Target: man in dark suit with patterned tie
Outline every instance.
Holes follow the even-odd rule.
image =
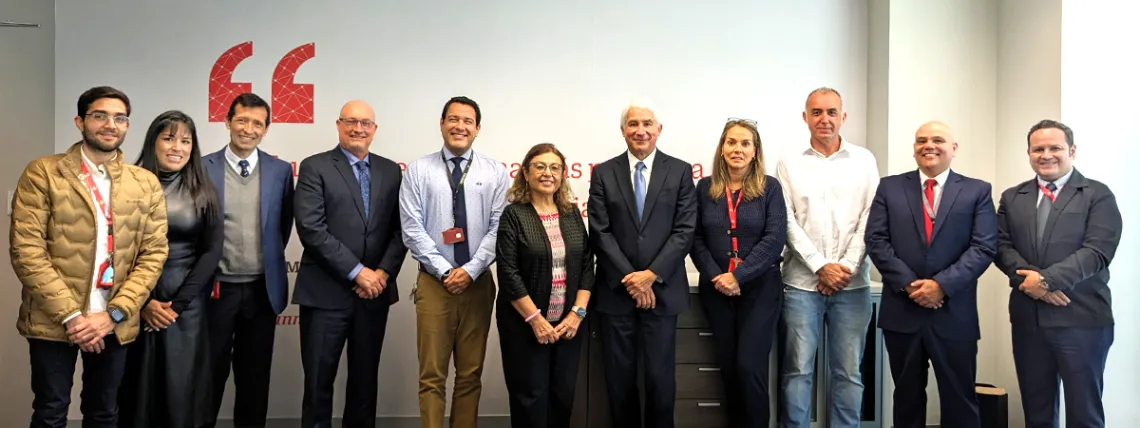
[[[593,168],[589,193],[588,215],[591,244],[597,257],[595,295],[597,312],[601,313],[601,336],[605,354],[604,363],[612,419],[615,427],[640,427],[642,420],[638,386],[638,360],[645,362],[645,427],[674,427],[676,321],[678,314],[688,309],[688,284],[684,261],[694,239],[697,203],[691,165],[656,150],[656,142],[662,128],[655,111],[648,102],[634,102],[623,112],[621,127],[629,150]]]
[[[402,242],[398,206],[398,194],[402,178],[399,166],[393,161],[368,151],[376,131],[373,108],[361,101],[351,101],[344,105],[337,120],[339,146],[329,151],[312,155],[300,164],[295,200],[295,210],[298,235],[304,248],[292,301],[300,306],[300,341],[305,382],[302,404],[302,427],[331,427],[333,388],[345,343],[349,348],[346,402],[343,417],[344,427],[374,427],[376,418],[378,369],[390,306],[400,300],[396,280],[407,250]]]
[[[1114,327],[1108,269],[1119,243],[1122,218],[1113,193],[1105,184],[1086,178],[1072,166],[1076,151],[1072,130],[1060,122],[1045,119],[1032,127],[1028,134],[1028,156],[1036,177],[1004,191],[1001,196],[998,213],[998,250],[995,263],[1009,278],[1012,289],[1009,304],[1014,359],[1027,428],[1057,427],[1060,382],[1064,383],[1067,426],[1105,427],[1105,418],[1102,397],[1106,359],[1114,338]]]
[[[941,410],[941,427],[980,428],[980,416],[975,388],[977,345],[980,335],[977,307],[977,280],[991,264],[995,253],[997,228],[990,184],[952,172],[949,166],[959,146],[949,127],[941,122],[930,122],[917,129],[914,142],[914,154],[919,170],[882,178],[871,206],[865,238],[870,258],[882,275],[883,289],[879,323],[887,350],[891,374],[896,386],[894,393],[894,424],[901,428],[926,427],[926,390],[929,364],[933,366],[937,380]]]

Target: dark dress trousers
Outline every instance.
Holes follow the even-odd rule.
[[[580,323],[578,333],[572,339],[561,339],[553,344],[540,344],[529,325],[512,305],[512,301],[529,296],[545,318],[548,314],[553,273],[553,259],[550,241],[542,221],[531,204],[514,203],[506,207],[500,219],[497,242],[496,263],[500,287],[497,301],[496,318],[506,384],[508,391],[512,428],[569,428],[581,351],[581,336],[588,334],[584,320]],[[570,209],[559,212],[559,228],[565,248],[565,302],[562,319],[569,315],[579,290],[592,290],[594,281],[594,258],[589,246],[586,228],[578,210]],[[561,321],[549,321],[554,327]]]
[[[221,282],[218,296],[207,301],[206,315],[208,319],[210,363],[213,376],[211,422],[208,427],[216,426],[217,417],[232,368],[234,387],[233,422],[236,427],[265,427],[267,417],[277,316],[286,308],[289,288],[284,253],[292,235],[294,182],[293,165],[257,148],[259,176],[259,221],[263,274],[259,280],[237,284]],[[227,148],[203,156],[204,166],[215,188],[223,214],[226,206],[225,181],[226,168],[231,168],[225,156]]]
[[[206,304],[216,268],[222,255],[223,227],[220,211],[209,214],[194,207],[194,197],[185,185],[181,172],[158,172],[167,202],[169,254],[150,300],[173,303],[170,308],[179,314],[175,322],[163,330],[147,332],[145,320],[138,339],[128,347],[127,365],[119,393],[120,428],[199,428],[211,420],[212,379],[209,362],[206,309]]]
[[[390,306],[398,301],[397,277],[407,251],[402,241],[398,208],[398,194],[402,176],[399,166],[389,159],[370,153],[368,157],[370,186],[368,212],[366,217],[360,183],[346,153],[338,148],[311,156],[300,164],[295,200],[296,223],[299,237],[304,249],[293,293],[293,303],[300,305],[300,340],[304,378],[302,405],[302,427],[331,427],[334,383],[346,341],[349,349],[346,401],[343,414],[343,427],[375,427],[379,364]],[[358,264],[370,269],[383,269],[389,276],[385,290],[375,299],[361,299],[352,289],[356,284],[348,277]]]
[[[951,170],[946,178],[938,204],[929,245],[926,238],[923,202],[923,181],[918,170],[881,179],[871,206],[865,233],[865,240],[870,258],[882,275],[883,288],[879,324],[883,330],[895,391],[894,424],[900,428],[926,427],[926,391],[928,367],[932,365],[937,379],[941,409],[941,426],[961,428],[980,427],[980,417],[975,389],[977,346],[980,335],[977,307],[977,280],[991,264],[996,250],[997,228],[990,183],[959,175]],[[910,299],[906,287],[917,279],[934,279],[945,293],[943,305],[938,309],[925,308]]]
[[[1058,423],[1060,383],[1064,383],[1067,427],[1104,427],[1103,388],[1106,359],[1114,337],[1114,322],[1109,281],[1109,268],[1119,243],[1123,220],[1114,195],[1105,184],[1087,178],[1074,168],[1065,184],[1060,188],[1047,219],[1043,236],[1038,242],[1037,205],[1041,197],[1037,177],[1008,189],[1001,194],[998,213],[998,249],[995,264],[1009,279],[1011,290],[1009,306],[1014,358],[1027,428],[1056,427]],[[1022,269],[1037,271],[1044,277],[1050,289],[1064,293],[1071,302],[1066,306],[1056,306],[1030,297],[1017,289],[1025,278],[1015,272]]]
[[[694,244],[691,257],[700,272],[699,297],[712,329],[717,358],[725,389],[725,399],[730,427],[768,427],[770,418],[769,379],[770,355],[782,306],[783,287],[780,275],[780,263],[787,236],[786,209],[781,186],[776,178],[767,176],[762,196],[749,200],[742,200],[736,209],[737,221],[735,232],[741,263],[732,271],[740,287],[740,296],[729,297],[714,288],[713,278],[727,272],[733,248],[727,197],[723,196],[715,200],[709,195],[712,178],[705,177],[697,184],[698,218]],[[733,192],[730,196],[735,204],[739,192]]]
[[[612,422],[616,427],[637,427],[642,425],[642,409],[638,385],[638,361],[644,361],[644,426],[652,428],[669,428],[674,426],[676,322],[678,314],[687,310],[689,301],[687,276],[684,261],[691,248],[696,224],[696,197],[691,164],[657,151],[653,161],[641,217],[637,215],[630,163],[626,152],[595,167],[590,182],[588,209],[590,240],[597,262],[593,310],[601,313],[601,337],[605,354],[604,362]],[[656,298],[656,309],[639,309],[621,281],[628,273],[650,269],[660,278],[651,286]]]

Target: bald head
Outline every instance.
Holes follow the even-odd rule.
[[[949,126],[939,121],[931,121],[920,126],[915,135],[914,146],[914,156],[920,170],[928,177],[933,178],[940,174],[950,167],[951,162],[956,155],[958,144]]]
[[[376,130],[375,115],[370,105],[362,101],[354,100],[346,103],[341,110],[337,122],[340,145],[360,159],[364,159],[368,152]]]

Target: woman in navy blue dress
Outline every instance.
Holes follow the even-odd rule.
[[[781,186],[774,177],[766,175],[760,138],[754,120],[732,119],[725,124],[714,158],[712,176],[701,179],[697,187],[699,218],[691,256],[700,273],[699,298],[712,328],[717,357],[725,387],[725,402],[731,427],[767,427],[769,419],[769,358],[782,305],[782,286],[780,274],[781,255],[786,243],[786,211]]]

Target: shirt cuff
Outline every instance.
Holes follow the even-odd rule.
[[[64,319],[63,324],[65,325],[70,321],[75,318],[81,315],[81,312],[75,312]]]
[[[817,253],[811,257],[807,258],[806,262],[808,266],[811,270],[813,274],[818,274],[819,270],[829,263],[829,260],[825,257]]]
[[[351,281],[355,281],[355,278],[364,267],[361,263],[358,263],[354,269],[348,274],[348,279]]]

